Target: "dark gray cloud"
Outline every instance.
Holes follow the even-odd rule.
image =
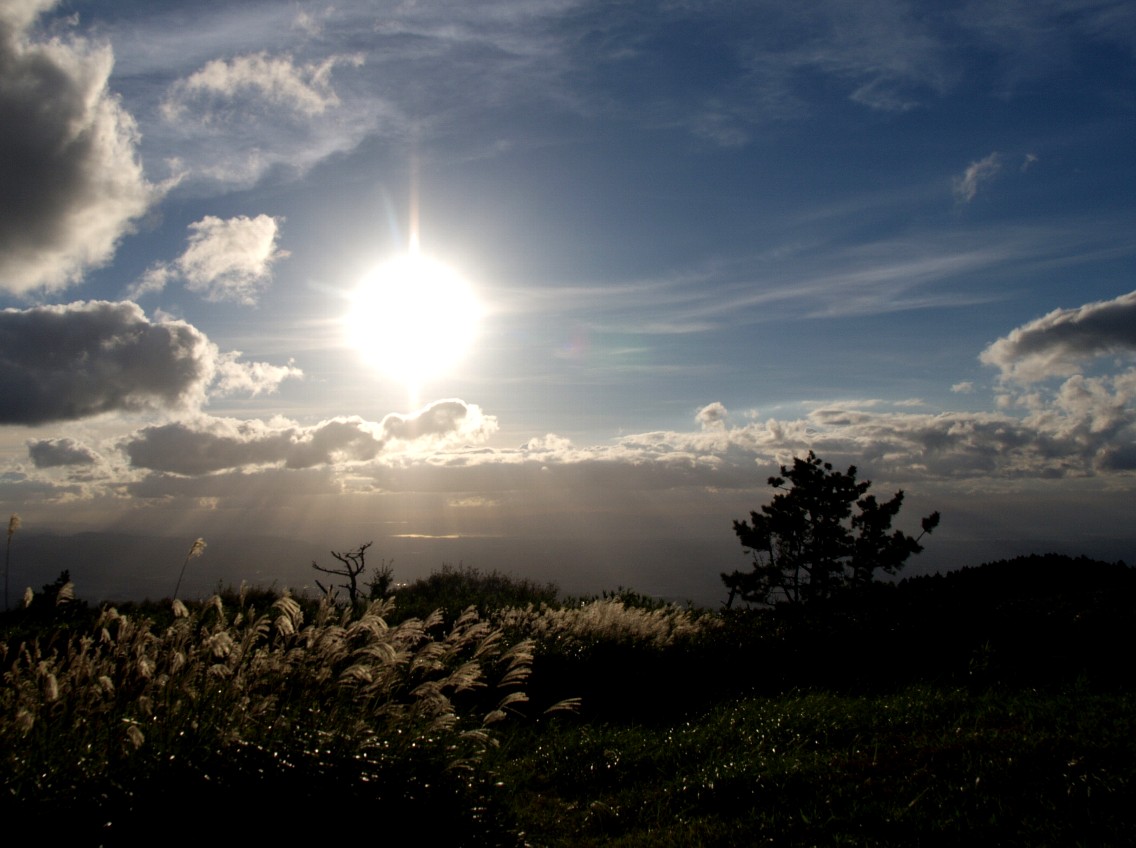
[[[1021,383],[1037,382],[1058,376],[1069,376],[1078,372],[1087,362],[1104,355],[1136,352],[1136,290],[1111,300],[1088,304],[1076,308],[1055,310],[1012,331],[986,348],[979,357],[982,362],[999,368],[1003,378]]]
[[[197,407],[205,400],[207,390],[215,384],[216,393],[248,392],[254,394],[273,391],[284,378],[301,376],[295,367],[239,362],[237,352],[221,353],[205,335],[190,324],[178,320],[150,321],[135,303],[94,301],[0,311],[0,424],[37,425],[85,418],[109,412],[131,412],[149,409]]]
[[[28,442],[28,451],[30,457],[37,468],[91,465],[98,462],[98,455],[88,447],[69,438],[34,440]]]
[[[177,422],[143,428],[120,445],[134,467],[192,476],[234,468],[275,464],[288,454],[297,430],[272,431],[260,422],[240,422],[216,419],[203,423]]]
[[[0,423],[32,425],[84,418],[108,412],[184,406],[200,400],[215,371],[216,348],[194,326],[178,321],[151,323],[136,304],[125,302],[86,302],[0,312]]]
[[[0,287],[18,293],[37,288],[58,288],[76,281],[87,268],[106,263],[132,220],[143,214],[158,194],[145,178],[136,151],[138,138],[133,120],[107,88],[114,57],[109,47],[98,47],[77,37],[34,40],[28,35],[37,16],[56,4],[45,0],[0,4],[0,127],[0,272]]]

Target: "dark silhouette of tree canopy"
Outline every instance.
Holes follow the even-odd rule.
[[[858,481],[855,465],[840,473],[810,451],[806,459],[795,458],[792,467],[780,466],[781,476],[769,478],[769,485],[781,491],[759,512],[752,512],[750,521],[734,521],[733,527],[743,547],[752,553],[752,570],[721,574],[729,593],[727,608],[738,598],[749,603],[772,604],[783,602],[799,604],[823,600],[873,582],[878,571],[895,575],[910,556],[923,550],[918,541],[940,523],[938,511],[922,519],[922,533],[914,538],[890,527],[900,509],[904,496],[901,490],[885,503],[868,494],[871,481]]]

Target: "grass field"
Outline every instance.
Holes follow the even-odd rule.
[[[494,575],[454,570],[357,609],[263,591],[223,592],[204,602],[88,607],[61,585],[4,618],[0,632],[0,738],[3,742],[0,814],[88,844],[152,843],[172,826],[224,830],[227,837],[326,838],[368,822],[380,834],[416,833],[444,845],[1133,845],[1136,798],[1136,700],[1128,658],[1133,644],[1132,594],[1126,589],[984,593],[964,617],[941,615],[957,602],[950,587],[924,585],[804,618],[756,611],[728,615],[661,604],[625,591],[597,598],[550,601],[552,589]]]

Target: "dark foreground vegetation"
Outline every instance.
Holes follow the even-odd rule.
[[[445,569],[382,600],[337,604],[261,590],[225,590],[206,602],[90,606],[74,597],[65,575],[0,621],[0,816],[87,844],[138,844],[193,830],[202,838],[416,838],[434,845],[1133,845],[1136,789],[1136,572],[1124,565],[1048,556],[1023,558],[892,585],[875,583],[817,604],[713,612],[679,608],[623,591],[597,598],[556,600],[555,587],[464,569]]]

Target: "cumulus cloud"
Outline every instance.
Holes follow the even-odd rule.
[[[305,468],[337,461],[364,460],[373,458],[383,445],[371,425],[359,418],[334,419],[307,428],[292,424],[277,426],[257,420],[245,421],[220,418],[206,418],[197,421],[177,422],[143,428],[120,445],[134,467],[193,476],[231,469],[282,464],[290,468]]]
[[[222,354],[202,332],[186,322],[175,320],[150,321],[135,303],[97,301],[0,311],[0,411],[0,424],[37,425],[57,421],[76,420],[111,412],[133,412],[150,409],[184,409],[199,406],[219,373],[219,362],[224,364],[220,378],[231,386],[240,382],[237,376],[243,369],[247,386],[258,386],[260,391],[272,390],[283,378],[300,375],[296,368],[275,371],[258,363],[238,364],[231,354]]]
[[[993,152],[984,158],[972,163],[967,167],[962,176],[954,178],[954,192],[957,200],[966,203],[973,201],[981,188],[995,177],[1002,169],[1002,156],[997,152]]]
[[[700,424],[703,430],[723,429],[728,416],[728,412],[725,406],[719,402],[715,402],[707,405],[697,412],[696,419]]]
[[[1003,379],[1025,384],[1078,373],[1088,362],[1101,356],[1136,353],[1136,290],[1111,300],[1093,303],[1070,309],[1058,309],[1015,329],[1005,337],[997,340],[981,353],[980,360],[999,369]]]
[[[0,287],[19,294],[38,288],[57,289],[79,280],[86,269],[107,263],[118,241],[160,192],[146,181],[137,153],[138,136],[134,121],[107,87],[114,59],[111,49],[77,38],[34,39],[30,31],[38,16],[56,4],[45,0],[0,4],[0,151]]]
[[[92,465],[98,462],[98,455],[88,447],[69,438],[30,440],[27,446],[30,457],[37,468]]]
[[[497,420],[492,416],[484,416],[479,407],[457,399],[435,401],[413,415],[390,414],[383,419],[382,432],[387,438],[410,441],[426,438],[450,438],[455,436],[466,441],[482,441],[497,430]]]
[[[190,290],[202,293],[209,301],[229,301],[252,305],[271,281],[272,264],[288,254],[277,247],[280,219],[262,214],[252,218],[243,215],[225,220],[211,215],[189,225],[190,234],[186,251],[172,263],[161,263],[149,268],[128,293],[134,297],[162,289],[172,279],[181,278]]]
[[[218,354],[215,368],[216,376],[210,394],[216,396],[227,396],[237,394],[245,394],[253,396],[273,393],[285,379],[302,377],[303,373],[290,359],[287,365],[279,366],[263,362],[241,362],[241,351],[230,351]]]
[[[436,401],[412,416],[388,415],[381,423],[370,422],[356,416],[335,418],[307,427],[286,420],[266,421],[209,417],[142,428],[119,445],[134,467],[187,476],[196,476],[229,470],[273,466],[295,469],[363,462],[376,458],[393,443],[422,442],[434,445],[456,442],[481,441],[496,429],[496,419],[484,415],[477,406],[458,400]]]
[[[275,109],[285,108],[307,117],[318,116],[340,102],[330,84],[331,71],[339,64],[362,65],[362,57],[357,55],[336,55],[317,63],[297,65],[290,55],[270,56],[266,51],[253,54],[210,61],[198,71],[173,85],[163,104],[164,115],[169,120],[181,120],[190,106],[197,106],[208,116],[216,117],[228,106],[242,99],[263,103]]]

